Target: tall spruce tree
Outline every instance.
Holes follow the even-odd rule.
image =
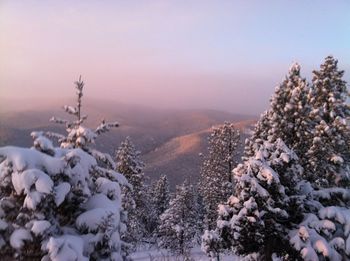
[[[152,233],[155,232],[157,237],[157,233],[158,234],[156,230],[160,223],[160,217],[165,211],[169,207],[170,197],[169,183],[166,175],[162,175],[157,181],[152,184],[150,194],[150,219],[148,223],[149,227],[148,231]]]
[[[135,146],[132,142],[130,137],[127,137],[121,144],[116,153],[116,170],[124,175],[133,188],[131,189],[126,187],[123,189],[123,193],[125,200],[123,203],[125,208],[128,212],[128,231],[124,236],[127,241],[134,244],[139,243],[141,239],[145,236],[148,211],[147,207],[148,203],[146,192],[145,181],[143,170],[144,165],[140,158],[140,152],[136,150]]]
[[[254,157],[252,157],[234,169],[235,186],[234,193],[229,199],[226,204],[219,205],[219,216],[217,221],[217,225],[214,231],[206,231],[202,239],[202,249],[214,258],[221,249],[233,249],[236,254],[243,255],[248,255],[256,252],[260,254],[259,260],[271,260],[271,257],[274,252],[281,256],[290,256],[295,254],[295,250],[289,247],[288,234],[288,226],[300,222],[302,216],[299,208],[300,198],[295,188],[303,168],[299,165],[297,155],[285,145],[281,139],[277,139],[276,141],[272,142],[265,141],[257,150]]]
[[[312,183],[304,182],[301,190],[306,197],[304,203],[306,209],[303,221],[299,224],[298,228],[290,231],[291,243],[295,249],[299,251],[303,260],[350,260],[350,214],[349,210],[350,204],[349,177],[350,171],[349,152],[350,136],[349,117],[350,111],[347,102],[349,95],[345,83],[342,79],[344,72],[337,69],[337,60],[328,55],[318,71],[313,71],[313,84],[308,98],[313,109],[309,116],[312,120],[311,145],[305,156],[305,165],[308,180]]]
[[[292,65],[286,78],[276,90],[271,102],[271,128],[269,131],[269,136],[272,136],[274,141],[278,138],[282,139],[289,148],[294,150],[297,154],[302,155],[305,150],[305,146],[303,146],[306,142],[304,138],[309,128],[309,122],[308,118],[310,111],[310,107],[307,102],[309,87],[306,79],[301,77],[300,72],[300,65],[296,63]]]
[[[296,144],[291,147],[301,156],[301,162],[305,169],[304,178],[311,182],[301,181],[298,185],[298,193],[303,196],[302,206],[304,207],[303,219],[296,229],[292,226],[287,228],[292,229],[289,233],[291,238],[290,243],[299,253],[302,260],[349,260],[350,254],[350,245],[346,244],[349,234],[348,228],[349,224],[348,218],[349,214],[347,210],[349,206],[349,146],[350,142],[349,135],[349,106],[347,102],[349,94],[346,88],[346,84],[342,79],[344,72],[337,69],[337,61],[332,57],[327,56],[319,71],[314,71],[313,83],[308,93],[304,112],[297,117],[304,115],[305,119],[301,129],[300,135],[290,140]],[[269,135],[275,132],[272,124],[267,128]],[[253,146],[258,147],[259,139],[257,141]],[[215,238],[210,232],[207,237]],[[286,109],[283,118],[288,115]],[[276,111],[270,108],[269,113]],[[303,102],[306,94],[302,94]]]
[[[349,169],[349,106],[345,101],[349,97],[345,83],[342,79],[344,72],[337,69],[337,61],[332,57],[327,57],[319,72],[315,71],[311,88],[307,87],[305,80],[301,80],[290,90],[286,87],[277,89],[272,100],[271,108],[266,112],[258,123],[253,136],[246,144],[245,163],[235,170],[236,194],[229,199],[226,205],[220,206],[217,228],[211,231],[206,231],[203,237],[202,246],[205,251],[214,257],[219,250],[231,248],[244,255],[255,252],[259,252],[258,260],[272,258],[271,246],[275,244],[274,252],[286,259],[321,260],[350,260],[349,219],[350,194],[348,185]],[[277,173],[280,184],[277,195],[272,189],[275,185],[266,187],[261,178],[265,175],[258,174],[266,168],[252,160],[252,154],[255,159],[264,158],[268,166]],[[295,153],[286,147],[281,154],[277,148],[266,143],[266,139],[273,145],[279,138],[283,136],[297,154],[301,155],[301,160],[288,156]],[[265,203],[261,201],[266,191],[273,200],[265,198]],[[267,145],[269,153],[259,151]],[[306,168],[303,175],[298,162]],[[289,75],[297,75],[293,68]],[[275,212],[276,207],[269,204],[276,204],[279,210]],[[277,199],[278,194],[286,196]],[[244,196],[250,199],[243,202]],[[296,133],[289,133],[293,128]],[[251,237],[255,243],[251,244]],[[292,162],[295,167],[289,166]],[[278,154],[280,159],[275,159]]]
[[[280,85],[276,87],[274,95],[272,96],[269,110],[263,114],[256,127],[253,135],[250,139],[246,141],[246,145],[245,154],[246,158],[253,155],[255,150],[254,146],[260,145],[262,141],[267,139],[274,140],[281,138],[289,148],[293,149],[299,156],[305,154],[308,148],[308,144],[310,128],[310,121],[309,116],[311,109],[308,103],[309,86],[305,78],[302,78],[300,74],[300,65],[296,63],[290,67],[288,74]]]
[[[209,154],[205,159],[202,166],[199,185],[199,189],[203,202],[205,208],[204,213],[204,220],[206,228],[212,228],[215,224],[217,216],[217,208],[218,204],[225,202],[232,193],[233,184],[232,183],[232,171],[237,164],[236,162],[237,154],[237,145],[238,147],[240,137],[239,132],[232,123],[225,122],[224,124],[218,127],[213,127],[210,135],[208,139],[208,146]]]
[[[331,56],[327,56],[319,71],[313,71],[312,88],[310,92],[309,99],[312,108],[311,117],[314,124],[311,139],[312,144],[306,154],[307,162],[305,167],[310,180],[316,182],[320,186],[349,185],[350,171],[350,152],[349,148],[350,140],[350,128],[349,124],[350,116],[350,107],[347,101],[349,94],[346,83],[343,79],[344,71],[338,69],[338,61]]]
[[[194,187],[186,181],[181,185],[177,187],[175,197],[170,201],[169,208],[161,215],[159,229],[158,228],[159,238],[158,243],[160,247],[167,249],[174,253],[183,255],[184,256],[188,256],[189,249],[192,248],[195,242],[195,237],[198,231],[197,206],[197,201]]]
[[[242,160],[246,160],[250,157],[254,156],[255,153],[259,147],[260,146],[261,146],[264,141],[268,139],[268,132],[271,127],[270,119],[271,117],[271,112],[272,111],[268,110],[263,113],[260,116],[259,120],[256,124],[254,128],[254,130],[251,137],[245,140],[245,144],[244,153]]]

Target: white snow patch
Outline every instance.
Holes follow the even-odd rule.
[[[0,231],[6,230],[8,226],[7,222],[6,222],[1,219],[0,220]]]
[[[58,238],[51,237],[46,246],[47,251],[48,249],[50,260],[53,261],[88,261],[89,259],[83,255],[83,248],[84,244],[82,239],[79,236],[65,235]]]
[[[10,244],[13,248],[18,249],[22,248],[23,247],[25,242],[23,241],[32,241],[32,237],[29,231],[25,229],[21,228],[16,230],[11,234],[10,239]]]
[[[45,220],[36,220],[38,221],[33,221],[33,225],[31,229],[32,232],[37,236],[43,234],[47,229],[51,227],[51,223]]]
[[[70,192],[71,186],[69,183],[65,182],[63,182],[54,188],[54,194],[56,206],[58,206],[62,204],[65,199],[66,195]]]

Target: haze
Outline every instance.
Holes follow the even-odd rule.
[[[11,103],[19,107],[44,98],[47,102],[74,97],[73,83],[81,73],[86,83],[85,95],[92,98],[114,100],[120,102],[164,108],[200,108],[226,110],[237,113],[258,114],[265,109],[276,85],[282,80],[292,62],[297,61],[301,64],[304,75],[309,78],[312,69],[316,69],[326,55],[332,54],[339,59],[339,67],[347,71],[344,79],[350,82],[350,1],[344,1],[64,1],[12,1],[1,0],[0,8],[0,106]]]

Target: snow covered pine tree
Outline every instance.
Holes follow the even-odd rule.
[[[305,78],[302,78],[300,74],[300,65],[296,63],[290,67],[289,72],[285,79],[280,85],[276,87],[275,92],[271,99],[270,109],[263,114],[256,126],[254,133],[251,138],[246,141],[245,154],[246,158],[254,155],[256,148],[265,140],[275,140],[278,138],[282,139],[288,147],[294,150],[299,157],[305,154],[308,148],[310,137],[309,133],[310,127],[310,122],[309,117],[311,110],[310,106],[308,102],[309,86]]]
[[[151,231],[156,233],[155,234],[156,238],[157,236],[157,229],[160,223],[160,217],[165,211],[169,206],[170,198],[169,183],[166,175],[162,175],[157,181],[152,184],[150,192],[150,221]]]
[[[140,158],[140,152],[136,150],[135,146],[132,142],[130,137],[127,137],[124,142],[122,142],[116,153],[116,161],[117,163],[116,170],[124,175],[133,188],[131,189],[125,187],[123,190],[124,199],[123,204],[128,213],[128,230],[123,236],[127,242],[132,243],[135,247],[135,244],[140,243],[141,239],[146,235],[146,224],[148,220],[148,199],[144,182],[145,179],[143,171],[144,165]]]
[[[308,180],[313,183],[304,182],[301,189],[306,197],[304,205],[306,209],[305,217],[297,229],[290,231],[291,243],[300,253],[304,260],[330,260],[335,261],[350,260],[350,191],[349,187],[350,167],[349,153],[350,135],[349,117],[350,113],[349,106],[346,101],[349,96],[346,84],[342,79],[344,72],[337,69],[337,61],[333,57],[327,56],[319,71],[314,71],[313,83],[309,98],[313,109],[310,115],[313,121],[312,142],[311,146],[305,157],[307,161],[306,167]]]
[[[290,233],[290,243],[299,252],[302,260],[350,260],[349,213],[348,209],[350,205],[349,176],[349,146],[350,142],[349,113],[349,105],[345,102],[349,96],[345,83],[342,79],[344,72],[337,69],[337,60],[330,56],[325,59],[319,71],[314,71],[313,83],[308,94],[307,101],[311,106],[307,105],[303,106],[304,110],[296,114],[299,118],[305,117],[302,121],[298,118],[298,122],[304,122],[298,136],[290,141],[296,144],[291,145],[302,158],[302,165],[306,168],[303,177],[312,183],[301,181],[298,185],[299,194],[303,196],[304,217],[297,229],[292,229]],[[275,114],[276,109],[270,109],[266,115],[265,119],[260,121],[260,133],[265,133],[263,138],[276,136],[267,136],[276,133],[268,119],[274,119],[271,115]],[[282,123],[287,118],[288,110],[280,111]],[[287,135],[286,129],[280,129],[282,138]],[[256,143],[253,142],[253,149],[259,146],[259,139],[255,139]],[[207,233],[213,238],[212,242],[218,241],[214,234]],[[302,100],[305,101],[304,94]],[[272,99],[276,101],[281,99]]]
[[[67,112],[76,116],[79,120],[72,122],[57,120],[66,124],[68,132],[67,136],[49,133],[44,134],[59,137],[61,148],[54,147],[51,141],[41,132],[31,133],[34,139],[34,148],[0,147],[0,225],[0,253],[3,259],[67,261],[72,260],[113,260],[118,261],[126,258],[122,250],[123,243],[120,239],[120,233],[126,230],[125,219],[121,205],[121,185],[129,185],[124,176],[111,169],[103,168],[94,157],[97,153],[90,148],[89,144],[94,142],[97,136],[114,124],[103,124],[94,131],[80,126],[86,118],[80,116],[82,91],[84,84],[80,79],[76,84],[78,96],[78,107],[65,107]],[[99,156],[113,166],[113,162],[106,154],[98,153]]]
[[[202,248],[207,254],[213,258],[217,257],[219,252],[225,249],[232,250],[239,255],[250,255],[258,253],[257,260],[271,260],[272,253],[289,258],[294,258],[294,250],[289,247],[288,234],[288,226],[301,220],[301,215],[299,207],[299,200],[295,188],[298,178],[302,171],[302,167],[298,164],[298,158],[294,152],[287,147],[281,139],[278,139],[274,142],[265,141],[257,150],[254,157],[252,157],[234,169],[235,188],[234,193],[229,199],[226,204],[219,205],[219,216],[217,221],[217,225],[215,230],[205,232],[202,238]]]
[[[212,229],[215,225],[217,217],[217,207],[219,203],[224,203],[232,192],[233,187],[232,180],[232,170],[237,164],[235,160],[237,151],[236,152],[240,137],[239,132],[232,123],[225,122],[223,125],[217,127],[213,127],[210,135],[208,139],[208,146],[209,154],[204,160],[200,175],[199,190],[203,200],[204,210],[204,221],[206,229]]]
[[[186,181],[184,183],[176,188],[176,193],[175,198],[171,199],[169,208],[160,216],[159,237],[159,247],[167,249],[176,254],[179,254],[183,256],[188,256],[189,249],[192,248],[195,241],[195,237],[198,231],[197,206],[197,201],[194,187]]]
[[[350,106],[347,102],[349,95],[347,88],[346,83],[342,78],[345,71],[340,71],[337,66],[338,61],[331,56],[327,56],[319,71],[314,71],[312,80],[313,84],[310,94],[310,103],[312,107],[311,117],[313,122],[313,130],[311,140],[312,144],[307,152],[306,157],[308,161],[305,167],[310,180],[315,181],[321,186],[335,186],[344,185],[349,186],[350,172],[350,152],[349,148],[350,140],[350,129],[349,125],[350,119]]]
[[[233,249],[237,254],[248,255],[258,252],[255,256],[259,259],[271,259],[273,252],[281,256],[299,256],[290,246],[287,235],[290,227],[302,219],[302,205],[298,208],[298,204],[303,202],[295,187],[303,172],[296,154],[282,141],[281,137],[285,139],[291,147],[298,151],[307,151],[303,140],[309,128],[307,98],[309,87],[305,79],[301,78],[299,65],[293,63],[285,79],[276,89],[271,101],[271,108],[264,113],[256,126],[253,136],[246,142],[244,162],[234,170],[235,191],[228,201],[226,205],[220,205],[219,214],[215,231],[206,231],[203,237],[203,249],[213,257],[222,249]]]

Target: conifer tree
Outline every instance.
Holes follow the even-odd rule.
[[[234,193],[229,199],[226,204],[219,205],[219,214],[216,229],[212,231],[206,231],[202,239],[202,249],[214,258],[221,249],[233,249],[237,255],[248,255],[256,252],[260,254],[259,260],[269,260],[275,251],[279,256],[294,258],[295,251],[290,247],[288,239],[288,226],[300,222],[302,215],[299,205],[301,200],[296,189],[298,178],[301,174],[303,168],[299,165],[297,155],[285,145],[281,139],[278,139],[274,142],[265,141],[257,150],[254,157],[252,157],[234,169],[235,186]]]
[[[127,180],[120,174],[103,166],[94,158],[95,154],[89,145],[93,142],[102,129],[107,130],[111,125],[102,125],[94,131],[81,126],[86,117],[80,115],[83,84],[81,80],[77,81],[78,98],[78,107],[65,107],[66,111],[77,116],[77,120],[73,122],[57,120],[66,124],[68,136],[41,132],[33,132],[34,144],[34,149],[11,147],[0,148],[0,216],[1,220],[0,247],[0,255],[5,259],[28,260],[26,259],[59,261],[61,260],[125,260],[124,243],[120,238],[120,234],[125,232],[126,217],[121,205],[121,186],[128,186]],[[54,147],[52,141],[47,138],[48,135],[58,137],[61,148]],[[104,159],[110,159],[106,154],[102,154]]]
[[[248,157],[254,155],[255,146],[261,145],[262,140],[275,140],[279,138],[283,140],[287,146],[295,151],[299,156],[305,154],[308,148],[308,144],[310,128],[310,121],[309,116],[311,109],[308,103],[309,86],[305,78],[302,78],[300,74],[300,65],[296,63],[291,66],[288,74],[285,79],[276,89],[271,101],[270,107],[268,111],[264,113],[257,124],[253,135],[246,143],[245,155]]]
[[[65,125],[67,133],[65,136],[61,134],[52,132],[46,132],[45,136],[56,138],[61,148],[79,148],[85,151],[91,155],[97,160],[100,165],[103,165],[110,169],[115,169],[115,163],[112,157],[107,153],[103,153],[93,148],[97,137],[102,134],[108,132],[111,128],[118,127],[120,123],[116,122],[108,123],[103,120],[99,126],[94,130],[88,128],[83,125],[86,120],[87,120],[88,116],[82,113],[82,103],[83,91],[85,83],[82,80],[80,76],[78,81],[75,82],[75,85],[77,97],[77,101],[76,106],[64,105],[63,108],[66,113],[76,118],[75,120],[71,120],[54,117],[51,118],[50,121],[56,123]],[[35,145],[37,149],[41,149]]]
[[[350,152],[349,148],[350,140],[350,128],[349,124],[350,116],[350,108],[347,102],[349,95],[347,88],[346,83],[343,79],[344,71],[338,69],[338,61],[331,56],[327,56],[319,71],[313,71],[312,88],[309,99],[312,108],[311,117],[314,123],[313,128],[312,135],[310,139],[312,143],[306,155],[307,162],[305,167],[310,180],[317,182],[318,186],[322,186],[349,185],[350,161]]]
[[[304,182],[301,190],[306,197],[304,201],[305,209],[304,219],[297,228],[290,232],[291,242],[294,248],[298,250],[303,260],[350,260],[350,243],[349,239],[350,215],[349,209],[350,205],[349,178],[349,152],[350,136],[349,120],[350,110],[346,100],[349,96],[343,76],[345,72],[338,70],[337,60],[328,55],[318,71],[313,72],[313,84],[309,96],[309,101],[312,107],[310,116],[312,120],[311,145],[305,156],[306,177],[310,182]]]
[[[282,139],[289,148],[294,150],[298,154],[302,156],[306,149],[302,146],[306,143],[305,136],[309,128],[309,122],[308,118],[310,111],[310,107],[307,102],[309,87],[306,79],[301,77],[300,72],[300,65],[296,63],[292,65],[286,78],[276,90],[271,102],[270,108],[272,113],[271,118],[271,128],[269,131],[269,135],[274,141],[278,138]]]
[[[290,233],[290,243],[299,253],[302,260],[348,260],[350,255],[350,247],[346,244],[349,233],[347,227],[349,226],[347,209],[349,205],[349,146],[350,142],[349,135],[349,105],[345,102],[349,96],[345,83],[342,79],[344,72],[337,69],[337,61],[332,57],[327,56],[319,71],[314,71],[312,87],[303,89],[293,88],[303,95],[297,95],[304,106],[300,106],[303,110],[295,115],[300,127],[301,131],[297,131],[298,135],[288,134],[284,128],[279,130],[288,143],[288,136],[291,143],[295,144],[291,146],[301,157],[301,163],[305,169],[304,174],[301,178],[305,178],[312,183],[301,180],[297,186],[298,193],[302,195],[303,217],[302,222],[298,225],[288,226],[284,228],[292,229]],[[277,128],[284,119],[293,119],[292,115],[288,113],[288,104],[284,106],[284,111],[280,110],[282,117],[273,116],[277,107],[272,103],[272,107],[268,112],[270,121],[260,121],[260,126],[266,126],[263,137],[273,138]],[[257,139],[250,142],[255,146],[249,146],[248,154],[258,146],[261,140]],[[276,105],[283,104],[283,99],[277,97],[275,92],[274,100]],[[211,242],[218,242],[213,235],[215,234],[207,232],[207,237],[215,238]],[[291,126],[296,127],[296,121],[290,121]],[[308,95],[305,103],[305,92],[308,88]],[[220,243],[214,245],[207,245],[208,249],[214,247]]]
[[[251,137],[245,140],[245,143],[244,154],[242,158],[244,161],[253,156],[257,150],[262,144],[265,140],[268,140],[268,132],[271,127],[270,123],[271,113],[271,112],[272,111],[268,110],[263,113],[260,116],[259,120],[256,124],[253,132]]]
[[[157,234],[156,230],[160,223],[160,217],[165,211],[169,207],[170,197],[169,183],[166,175],[162,175],[157,181],[152,184],[150,194],[150,217],[149,224],[150,228],[148,230],[151,232],[156,232],[156,235]]]
[[[236,166],[237,148],[240,137],[239,132],[232,123],[225,122],[222,126],[216,127],[213,128],[208,140],[209,146],[208,145],[209,154],[205,159],[202,166],[199,186],[199,190],[202,198],[204,207],[205,207],[204,214],[205,223],[207,228],[212,228],[215,224],[217,216],[217,205],[224,202],[227,200],[228,196],[232,194],[232,169]]]
[[[116,153],[116,161],[117,163],[116,170],[124,175],[132,187],[132,189],[126,188],[123,189],[123,193],[125,200],[123,203],[125,208],[128,212],[128,231],[124,236],[127,241],[133,243],[139,243],[143,236],[145,236],[148,211],[147,206],[148,202],[146,192],[146,188],[144,182],[145,179],[143,171],[144,165],[140,158],[140,152],[136,150],[135,146],[132,142],[130,137],[127,137],[121,144]]]
[[[160,216],[159,237],[160,235],[158,243],[160,247],[168,249],[174,253],[183,255],[184,256],[188,255],[189,249],[193,247],[196,235],[198,231],[197,208],[197,201],[195,192],[193,186],[186,181],[184,183],[176,188],[176,193],[174,198],[170,200],[169,208]]]

